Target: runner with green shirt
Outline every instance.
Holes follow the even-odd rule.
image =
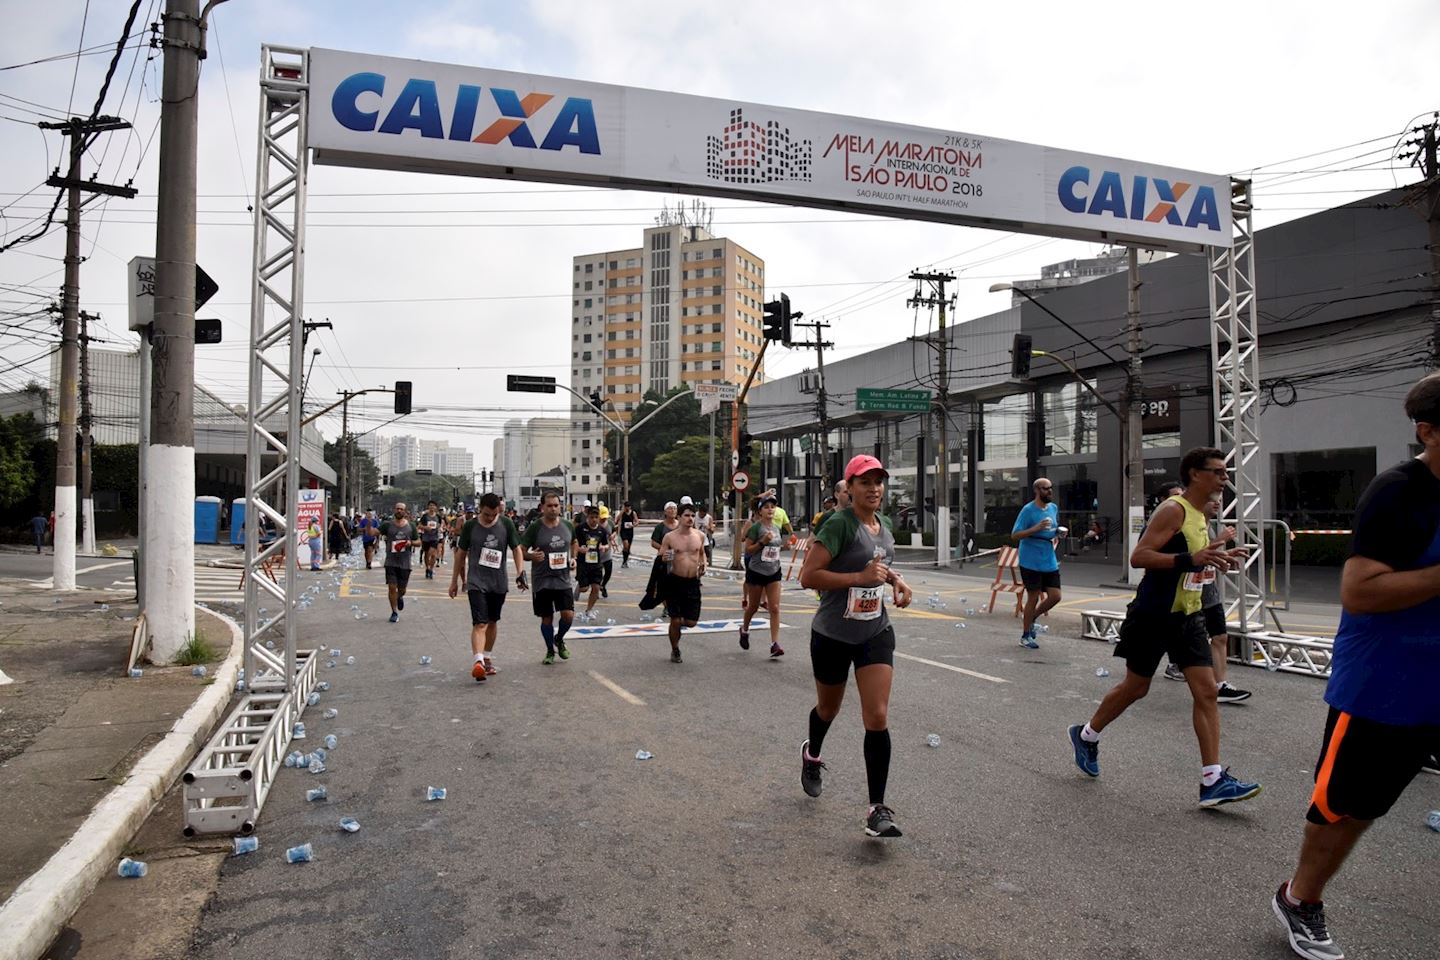
[[[745,582],[748,588],[739,640],[742,649],[749,650],[749,627],[762,599],[766,600],[771,640],[770,654],[771,658],[783,656],[784,651],[779,642],[781,578],[781,539],[791,533],[788,523],[781,525],[776,519],[777,501],[773,496],[761,499],[757,521],[746,534],[745,553]]]
[[[508,589],[507,554],[513,554],[517,570],[516,585],[523,592],[527,587],[519,535],[510,518],[500,515],[501,499],[492,492],[481,496],[478,518],[466,521],[459,534],[453,556],[449,596],[453,599],[457,596],[463,574],[471,615],[472,676],[479,683],[498,672],[493,663],[492,654],[498,634],[498,625]]]
[[[532,562],[532,610],[541,620],[541,633],[547,651],[542,664],[553,665],[557,651],[561,660],[568,660],[570,655],[563,639],[574,618],[574,596],[570,574],[575,531],[569,522],[561,517],[561,498],[557,491],[548,491],[542,496],[541,518],[528,526],[521,542]],[[558,629],[554,623],[555,613],[561,615]]]
[[[1113,655],[1126,658],[1126,677],[1109,691],[1087,724],[1071,726],[1068,731],[1077,767],[1090,777],[1099,777],[1098,744],[1101,732],[1147,693],[1161,658],[1166,655],[1183,670],[1193,701],[1192,717],[1202,763],[1199,803],[1203,808],[1250,799],[1261,792],[1259,783],[1240,781],[1220,764],[1220,724],[1212,649],[1202,613],[1202,587],[1215,577],[1215,567],[1229,568],[1244,559],[1245,548],[1226,550],[1223,540],[1210,541],[1204,509],[1208,500],[1223,488],[1229,476],[1223,452],[1200,446],[1185,453],[1180,468],[1184,492],[1165,501],[1154,512],[1130,558],[1130,564],[1146,572],[1129,607]]]
[[[407,506],[402,502],[395,505],[393,519],[388,519],[380,524],[379,532],[385,543],[385,554],[384,565],[388,596],[392,611],[389,620],[392,624],[398,622],[398,613],[404,609],[404,598],[411,572],[412,551],[420,546],[420,534],[415,525],[409,521]]]
[[[822,787],[821,749],[824,737],[840,708],[852,664],[861,703],[869,803],[865,819],[865,834],[872,837],[898,837],[902,835],[885,800],[891,753],[888,710],[893,674],[895,636],[884,604],[884,585],[892,585],[895,606],[903,609],[912,601],[911,589],[891,567],[895,543],[888,518],[880,515],[888,473],[877,458],[862,454],[850,459],[844,474],[852,499],[851,507],[837,512],[820,530],[807,550],[800,578],[803,587],[823,591],[820,607],[812,622],[811,655],[818,699],[809,716],[809,737],[802,744],[801,785],[808,796],[819,797]]]

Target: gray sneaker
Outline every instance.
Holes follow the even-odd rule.
[[[824,763],[817,758],[812,760],[808,752],[809,739],[802,742],[802,763],[801,780],[802,788],[807,795],[813,798],[820,796],[823,788],[822,779],[822,771],[826,768]]]
[[[1325,919],[1323,903],[1301,903],[1293,908],[1289,903],[1286,894],[1288,886],[1288,881],[1279,888],[1272,900],[1272,908],[1277,918],[1286,929],[1290,944],[1296,954],[1309,960],[1343,960],[1345,954],[1329,935]]]
[[[1184,682],[1185,678],[1183,672],[1173,663],[1169,663],[1165,669],[1164,674],[1167,679]]]

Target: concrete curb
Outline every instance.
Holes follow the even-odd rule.
[[[243,632],[234,621],[211,610],[203,611],[228,623],[232,636],[231,655],[214,671],[215,682],[205,689],[164,738],[137,762],[125,782],[106,795],[60,850],[16,889],[0,908],[0,960],[37,960],[45,951],[108,870],[112,870],[124,846],[133,837],[156,804],[172,786],[228,706],[243,655]]]

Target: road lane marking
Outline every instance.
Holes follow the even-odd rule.
[[[924,658],[896,651],[895,656],[932,666],[966,675],[975,678],[995,683],[1009,683],[1006,679],[997,677]]]
[[[589,670],[588,675],[626,702],[636,706],[646,706],[645,700],[631,693],[598,672]]]

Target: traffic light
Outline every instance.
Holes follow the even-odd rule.
[[[766,341],[778,341],[787,346],[792,342],[792,316],[788,294],[781,293],[779,299],[764,304],[763,336]]]
[[[612,468],[613,482],[617,485],[622,484],[624,480],[624,463],[622,459],[617,459],[612,462]]]
[[[601,413],[603,410],[602,396],[600,391],[596,389],[589,394],[589,402],[596,413]]]
[[[394,412],[398,415],[407,415],[411,413],[412,405],[412,381],[396,381],[394,389]]]
[[[1032,339],[1031,335],[1016,333],[1014,337],[1012,347],[1012,356],[1011,379],[1029,379],[1031,370],[1032,348]]]
[[[752,434],[742,428],[739,434],[738,463],[738,469],[742,471],[749,471],[753,461],[752,448],[754,438]]]

